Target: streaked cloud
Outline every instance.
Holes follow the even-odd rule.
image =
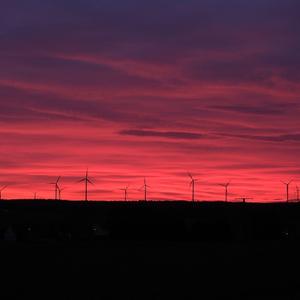
[[[203,138],[203,135],[202,135],[198,133],[180,132],[166,131],[166,132],[147,130],[124,130],[119,132],[119,134],[124,135],[143,137],[158,137],[174,139],[198,139]]]
[[[191,0],[183,1],[175,0],[143,2],[135,0],[98,1],[92,0],[59,1],[15,0],[0,4],[0,102],[1,166],[0,183],[11,185],[6,192],[7,197],[26,197],[36,190],[42,196],[52,196],[52,191],[48,184],[52,177],[63,175],[63,183],[68,187],[64,196],[76,199],[80,196],[82,187],[74,184],[88,166],[97,180],[97,187],[92,199],[120,199],[119,188],[129,183],[132,187],[131,197],[138,200],[141,195],[136,189],[146,175],[154,188],[151,196],[155,199],[190,198],[186,170],[199,175],[199,187],[197,197],[201,199],[215,199],[223,195],[214,184],[233,178],[232,197],[244,194],[264,200],[284,197],[284,192],[275,184],[284,177],[298,178],[299,129],[300,53],[299,1],[291,0],[242,1],[238,0]]]

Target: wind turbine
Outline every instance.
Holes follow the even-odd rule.
[[[62,200],[61,194],[62,196],[62,191],[63,191],[67,188],[60,188],[58,185],[58,200]]]
[[[254,198],[244,197],[239,197],[241,198],[236,198],[236,200],[242,200],[243,203],[246,203],[246,200],[250,200]]]
[[[298,185],[297,184],[296,189],[297,200],[299,203],[299,195],[300,189]]]
[[[144,200],[146,203],[147,199],[147,188],[150,188],[150,186],[148,186],[146,182],[146,178],[144,178],[144,182],[143,186],[138,190],[142,190],[143,188],[144,192]]]
[[[225,202],[229,201],[228,200],[228,186],[230,185],[231,181],[228,182],[224,184],[218,184],[221,186],[225,188]]]
[[[127,201],[128,192],[129,186],[127,186],[124,188],[119,190],[124,191],[124,201]]]
[[[288,182],[281,181],[286,187],[286,202],[289,202],[289,186],[292,181],[293,183],[293,180],[291,180]]]
[[[55,200],[58,200],[59,189],[59,185],[58,184],[61,178],[61,176],[59,176],[56,181],[57,182],[51,183],[49,183],[55,186]]]
[[[94,183],[89,179],[88,170],[87,168],[86,174],[84,178],[78,181],[79,182],[84,182],[85,184],[85,201],[88,201],[88,184],[93,184],[94,186]]]
[[[2,200],[2,192],[9,186],[5,185],[7,186],[3,186],[0,190],[0,200]]]
[[[198,180],[193,177],[192,174],[188,173],[188,177],[189,176],[191,180],[190,183],[190,187],[192,187],[192,202],[195,202],[195,182],[198,181]]]

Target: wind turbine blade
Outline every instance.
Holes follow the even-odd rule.
[[[76,182],[78,183],[83,182],[87,179],[84,178],[78,181]]]
[[[91,181],[92,180],[87,179],[87,182],[93,185],[95,184]]]
[[[191,173],[187,172],[188,176],[193,180],[193,177]]]

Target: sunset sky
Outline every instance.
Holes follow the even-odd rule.
[[[94,200],[122,200],[121,188],[130,184],[129,200],[142,199],[142,192],[137,190],[142,186],[145,176],[149,185],[149,198],[154,200],[191,199],[187,170],[197,177],[196,200],[223,200],[225,191],[218,184],[231,180],[229,195],[230,200],[242,196],[252,197],[254,202],[285,199],[285,187],[280,181],[294,179],[290,192],[293,199],[297,180],[300,187],[300,2],[296,0],[154,0],[150,1],[132,0],[26,0],[3,0],[0,5],[0,118],[1,126],[0,163],[0,185],[10,185],[3,193],[4,198],[32,198],[35,191],[42,198],[53,198],[53,188],[50,184],[57,176],[62,175],[63,197],[69,199],[83,199],[83,183],[75,183],[82,178],[88,166],[95,183],[91,188],[90,198]]]

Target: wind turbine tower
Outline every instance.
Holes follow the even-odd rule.
[[[250,200],[254,198],[244,197],[240,197],[242,198],[236,198],[236,200],[240,200],[244,203],[246,203],[247,200]]]
[[[289,202],[289,188],[290,184],[294,181],[292,180],[291,180],[288,182],[281,181],[286,187],[286,202]]]
[[[225,188],[225,202],[228,202],[228,186],[229,186],[231,182],[230,181],[224,184],[221,184],[219,185]]]
[[[62,188],[58,187],[58,200],[62,200],[62,192],[67,188]]]
[[[144,178],[144,183],[142,187],[141,186],[140,190],[143,189],[144,191],[144,200],[146,203],[147,199],[147,189],[151,187],[149,186],[148,186],[146,182],[146,178]]]
[[[124,187],[126,188],[120,189],[120,190],[124,191],[124,200],[126,203],[128,196],[128,192],[129,186]]]
[[[54,185],[55,191],[55,200],[58,200],[59,190],[59,186],[58,184],[61,178],[61,176],[59,176],[56,181],[56,182],[50,184]]]
[[[94,184],[90,179],[88,174],[88,170],[87,168],[86,174],[84,178],[78,181],[79,182],[84,182],[85,186],[85,201],[88,201],[88,184]]]
[[[193,177],[192,174],[188,173],[188,177],[189,176],[191,180],[190,182],[190,186],[192,189],[192,202],[195,202],[195,182],[199,181]]]

